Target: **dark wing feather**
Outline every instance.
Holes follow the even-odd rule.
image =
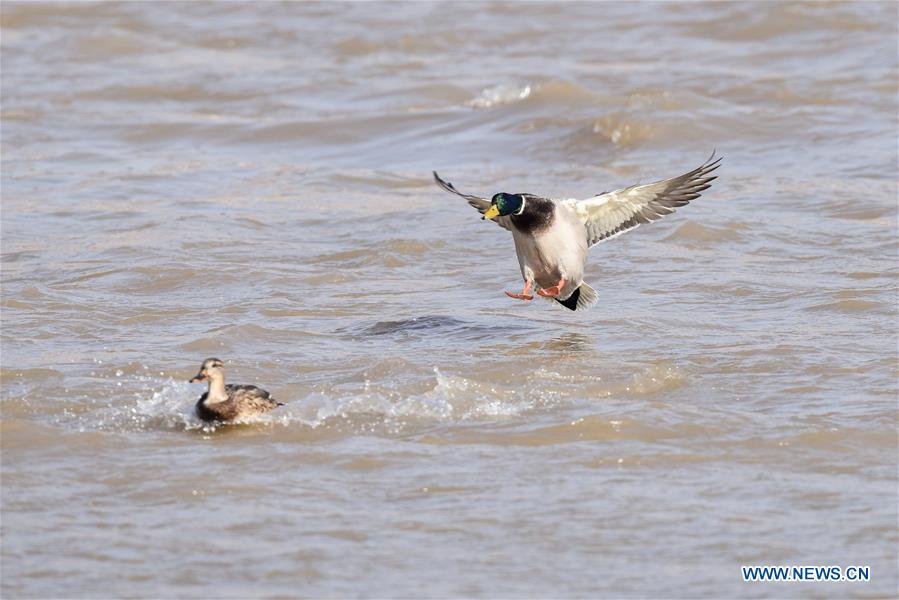
[[[446,191],[459,196],[467,200],[470,205],[483,214],[488,210],[491,204],[487,199],[476,196],[462,193],[457,190],[452,183],[445,181],[438,175],[436,171],[432,171],[436,183],[439,187]],[[509,217],[498,217],[492,220],[507,230],[511,230],[511,223]]]

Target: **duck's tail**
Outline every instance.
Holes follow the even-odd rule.
[[[598,298],[598,294],[592,287],[585,283],[582,283],[567,299],[563,300],[556,298],[554,299],[563,306],[573,311],[580,310],[585,310],[597,302]]]

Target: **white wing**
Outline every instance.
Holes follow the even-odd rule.
[[[708,188],[717,176],[710,176],[711,172],[718,168],[723,157],[715,158],[714,151],[707,161],[696,169],[680,176],[649,184],[633,186],[582,200],[564,200],[560,202],[575,212],[587,230],[588,247],[600,242],[610,239],[635,228],[642,224],[654,221],[668,214],[675,212],[675,208],[680,207],[699,197],[701,192]]]

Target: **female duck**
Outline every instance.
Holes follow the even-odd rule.
[[[208,390],[199,399],[196,405],[196,411],[199,418],[205,421],[231,421],[261,415],[284,403],[277,402],[267,391],[252,385],[224,384],[223,362],[216,358],[209,358],[204,361],[198,374],[192,378],[190,382],[208,381]]]

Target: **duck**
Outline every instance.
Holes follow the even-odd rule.
[[[217,358],[208,358],[202,364],[198,373],[189,380],[190,383],[208,381],[208,390],[200,396],[196,404],[196,413],[201,420],[209,422],[229,422],[263,414],[285,404],[275,400],[268,391],[253,385],[224,384],[224,362]]]
[[[511,298],[526,301],[534,300],[532,291],[573,311],[587,309],[598,301],[598,293],[582,279],[589,247],[613,239],[646,223],[653,222],[698,198],[717,176],[710,175],[719,167],[723,158],[714,152],[702,165],[684,174],[652,183],[632,186],[584,199],[552,199],[529,193],[496,193],[490,200],[458,191],[454,185],[433,172],[434,181],[441,189],[461,197],[481,213],[484,220],[491,220],[512,233],[524,286],[522,293],[504,292]]]

